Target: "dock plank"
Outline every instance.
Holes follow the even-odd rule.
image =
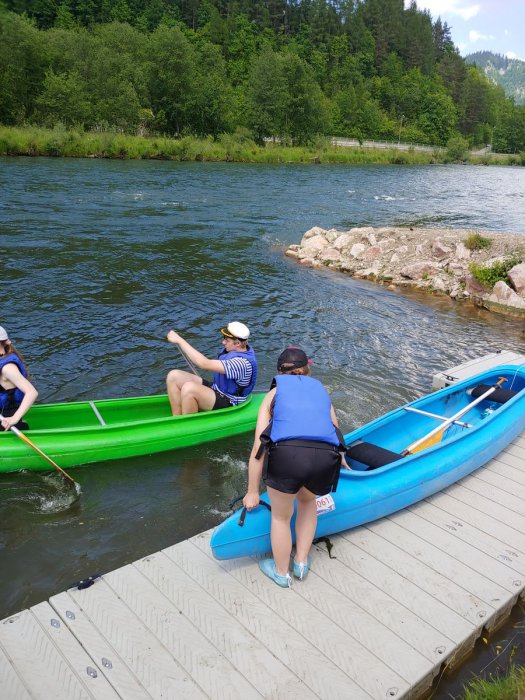
[[[246,560],[234,559],[219,562],[220,567],[227,572],[261,601],[266,609],[272,611],[289,625],[289,628],[305,639],[324,656],[325,662],[329,659],[347,676],[346,683],[347,693],[351,681],[357,686],[353,692],[357,698],[358,687],[372,697],[382,697],[389,693],[393,693],[390,697],[397,697],[399,693],[409,690],[409,684],[376,656],[370,653],[347,632],[340,627],[333,624],[320,611],[298,596],[294,587],[285,593],[266,577],[262,575],[255,560],[249,559],[250,564],[246,566]],[[196,561],[196,572],[207,566],[215,570],[215,562],[212,558],[207,538],[192,538],[191,543],[197,541],[199,549],[193,548],[202,555]],[[195,557],[189,547],[185,547],[183,552],[178,548],[179,556]],[[208,560],[208,565],[203,560],[203,556]]]
[[[193,625],[184,614],[184,610],[180,609],[153,584],[136,566],[128,565],[105,576],[105,581],[147,627],[170,651],[177,661],[208,696],[220,700],[246,699],[250,700],[263,697],[235,668],[233,664],[199,631]]]
[[[432,665],[429,669],[428,660],[413,646],[404,641],[402,637],[365,610],[356,602],[355,596],[348,596],[318,575],[316,569],[316,562],[313,558],[307,586],[297,582],[294,586],[294,591],[335,625],[352,637],[351,644],[359,646],[380,658],[382,662],[404,679],[414,688],[423,684],[429,688],[434,674]],[[434,672],[438,670],[439,664]]]
[[[72,589],[68,592],[71,597],[93,622],[110,645],[127,664],[153,698],[164,698],[196,700],[207,697],[189,675],[176,661],[172,655],[166,648],[147,628],[114,592],[103,578],[98,580],[89,588],[81,590]]]
[[[520,484],[525,484],[525,475],[524,462],[518,458],[505,451],[496,456],[498,457],[490,462],[490,467],[496,474],[500,474]]]
[[[522,540],[525,533],[525,516],[515,512],[492,500],[489,497],[478,494],[469,489],[460,482],[454,485],[453,496],[455,499],[468,504],[477,509],[484,514],[502,522],[504,522],[522,535]],[[450,486],[441,493],[451,495],[452,491]]]
[[[424,501],[410,507],[408,511],[413,513],[435,525],[446,532],[452,532],[457,539],[466,543],[475,549],[500,562],[504,563],[514,577],[521,583],[525,573],[525,557],[518,552],[511,551],[505,544],[488,533],[480,531],[465,520],[459,520],[433,503]]]
[[[85,683],[80,680],[48,634],[44,630],[31,610],[25,610],[9,618],[0,623],[0,644],[10,659],[14,669],[20,677],[24,678],[25,688],[33,700],[48,700],[52,698],[59,700],[93,700],[94,696],[87,688]]]
[[[447,492],[441,492],[429,497],[426,501],[438,507],[457,520],[466,522],[485,534],[489,534],[502,543],[505,548],[509,548],[520,555],[525,557],[525,540],[523,534],[496,517],[489,516],[463,499],[456,498],[454,492],[448,490]]]
[[[0,688],[6,698],[20,700],[32,700],[30,695],[21,678],[18,674],[9,658],[0,644]]]
[[[445,532],[409,511],[402,511],[386,522],[384,527],[379,532],[387,531],[386,539],[399,545],[402,541],[414,552],[421,551],[416,558],[432,566],[490,604],[494,601],[511,600],[517,596],[516,574],[502,563],[487,556],[479,550],[456,538],[451,531]],[[423,540],[428,546],[421,547],[419,540]],[[394,528],[389,527],[390,522],[394,522]]]
[[[472,475],[465,478],[462,482],[463,487],[470,490],[479,495],[483,496],[496,503],[520,515],[525,516],[525,501],[518,495],[519,485],[513,491],[502,489],[501,484],[495,485],[488,484],[476,475]]]
[[[338,557],[330,559],[326,551],[315,545],[311,552],[312,570],[317,576],[321,577],[336,590],[359,606],[417,650],[427,659],[435,664],[440,664],[446,654],[454,648],[454,641],[429,624],[409,608],[397,601],[388,590],[383,590],[356,572]],[[298,591],[304,595],[308,590],[304,586]]]
[[[515,441],[506,447],[505,452],[516,457],[523,462],[525,459],[525,444],[521,441]]]
[[[151,696],[119,655],[112,645],[107,641],[89,617],[67,592],[63,592],[52,597],[49,602],[57,614],[89,655],[95,665],[115,689],[119,697],[129,700],[151,700]]]
[[[211,567],[211,573],[202,570],[203,583],[192,575],[194,567],[180,566],[176,552],[180,548],[180,543],[166,550],[136,562],[135,566],[171,601],[175,604],[199,631],[207,637],[219,650],[260,693],[269,698],[278,698],[280,693],[291,698],[313,698],[318,694],[309,690],[307,681],[313,667],[320,662],[320,658],[312,655],[301,639],[294,638],[290,630],[234,582],[225,577],[217,564]]]
[[[447,605],[438,600],[417,584],[408,579],[379,559],[361,548],[358,544],[358,539],[353,539],[358,531],[348,531],[343,534],[330,537],[333,547],[333,552],[339,562],[343,563],[379,589],[387,593],[403,607],[407,608],[429,625],[452,639],[458,645],[464,640],[471,640],[471,646],[474,644],[475,625],[464,618],[454,611]]]
[[[260,594],[261,589],[269,588],[266,584],[271,584],[270,594],[280,601],[281,607],[296,609],[297,597],[293,590],[283,590],[264,577],[253,560],[245,558],[218,562],[212,558],[209,543],[210,531],[165,551],[171,558],[191,574],[193,578],[240,620],[278,658],[284,661],[290,670],[319,697],[337,697],[342,692],[352,693],[352,697],[368,698],[373,696],[357,684],[338,664],[331,646],[327,655],[313,643],[309,634],[304,634],[293,625],[279,607],[268,604]],[[318,672],[321,667],[327,672],[321,676]]]
[[[494,607],[457,584],[455,580],[449,579],[443,574],[427,564],[420,561],[411,553],[384,538],[378,531],[382,526],[379,521],[367,527],[362,527],[352,532],[352,541],[356,543],[365,551],[382,561],[406,579],[411,581],[441,602],[469,621],[476,627],[481,620],[490,618],[495,612]],[[385,531],[383,526],[383,535]]]
[[[498,488],[508,494],[512,494],[525,501],[525,477],[523,483],[497,472],[496,468],[496,464],[492,464],[490,469],[486,467],[478,469],[475,473],[476,478],[489,486]]]
[[[62,655],[69,663],[75,673],[83,682],[94,700],[115,700],[119,698],[118,694],[101,672],[102,665],[96,665],[61,619],[57,619],[56,611],[45,601],[31,608],[32,613],[46,632]]]

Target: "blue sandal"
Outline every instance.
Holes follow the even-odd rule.
[[[273,558],[264,559],[259,562],[259,567],[263,573],[274,581],[278,585],[284,588],[291,587],[292,582],[292,578],[288,572],[284,575],[278,574],[275,569],[275,563]]]
[[[305,563],[297,562],[294,557],[293,566],[293,570],[294,576],[300,580],[304,580],[304,579],[308,573],[310,566],[310,557],[307,557],[307,561]]]

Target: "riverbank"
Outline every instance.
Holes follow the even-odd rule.
[[[506,676],[492,680],[477,679],[472,681],[465,687],[465,691],[459,700],[522,700],[525,696],[525,669],[513,667]]]
[[[178,139],[127,135],[122,133],[40,128],[32,127],[20,128],[0,126],[0,156],[31,156],[85,158],[170,160],[184,162],[201,161],[278,164],[283,163],[340,164],[394,164],[401,165],[442,164],[456,162],[487,165],[525,165],[524,155],[465,154],[460,157],[444,149],[425,150],[388,148],[352,147],[332,144],[328,138],[320,139],[315,145],[300,147],[289,147],[270,142],[260,147],[243,131],[221,135],[217,139],[186,137]]]
[[[376,228],[370,227],[354,228],[348,231],[328,230],[314,227],[305,233],[299,245],[292,244],[286,251],[286,255],[296,259],[300,264],[316,268],[328,268],[363,279],[367,279],[388,285],[392,289],[400,287],[410,287],[436,294],[447,295],[456,300],[469,300],[492,311],[517,316],[525,316],[525,236],[513,233],[479,231],[460,229],[432,229],[393,227]]]

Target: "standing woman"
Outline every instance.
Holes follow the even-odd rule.
[[[23,430],[27,429],[29,425],[21,420],[37,398],[38,392],[27,378],[27,372],[22,357],[11,342],[5,329],[0,326],[0,413],[2,417],[0,423],[0,430],[7,431],[13,426]]]
[[[289,567],[292,545],[291,520],[297,499],[297,512],[295,524],[296,542],[296,554],[293,564],[293,574],[302,580],[309,571],[309,553],[317,525],[316,495],[325,495],[336,488],[344,443],[330,398],[322,383],[309,376],[309,361],[304,351],[298,348],[287,348],[278,358],[277,368],[279,375],[274,378],[274,386],[264,398],[259,411],[254,442],[249,461],[248,490],[242,502],[248,511],[259,505],[259,486],[261,478],[266,485],[271,507],[271,541],[273,558],[259,561],[260,570],[282,587],[291,586]]]

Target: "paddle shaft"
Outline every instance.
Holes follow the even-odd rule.
[[[496,390],[501,383],[508,380],[502,376],[494,386],[487,390],[487,391],[443,423],[435,428],[427,434],[414,442],[402,451],[401,454],[407,456],[421,444],[440,432],[445,430],[453,423],[463,416],[475,406]]]
[[[202,378],[200,374],[197,370],[194,365],[187,356],[178,344],[177,346],[183,358],[186,362],[190,368],[193,373],[197,376]]]
[[[39,448],[24,434],[18,429],[14,426],[10,426],[10,430],[21,439],[41,456],[48,462],[68,480],[76,487],[76,483],[72,477],[70,476],[49,457]]]

